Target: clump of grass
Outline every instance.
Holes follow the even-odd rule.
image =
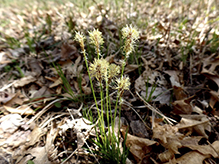
[[[89,32],[90,44],[94,46],[96,54],[97,55],[93,62],[88,66],[88,61],[84,43],[85,39],[84,35],[80,32],[76,32],[75,40],[79,42],[84,58],[88,73],[90,81],[92,91],[97,110],[98,116],[98,129],[95,130],[99,132],[96,140],[93,142],[100,148],[94,152],[99,155],[104,163],[125,163],[128,154],[128,150],[125,145],[125,140],[121,151],[120,142],[120,126],[121,110],[122,98],[124,91],[129,89],[131,83],[129,77],[126,75],[124,75],[124,70],[127,60],[134,49],[134,45],[139,37],[139,32],[133,27],[128,25],[122,29],[122,38],[125,40],[123,48],[124,54],[124,58],[121,62],[121,66],[115,64],[111,64],[105,59],[101,53],[100,48],[104,42],[101,32],[97,28]],[[93,82],[95,79],[100,89],[100,97],[101,103],[99,108]],[[117,90],[117,98],[115,104],[112,103],[110,98],[109,93],[111,89]],[[119,111],[119,118],[118,131],[116,131],[115,126],[117,114],[118,109]],[[105,123],[104,114],[106,115],[106,125]],[[113,109],[115,114],[112,113]]]
[[[7,43],[9,47],[13,49],[21,47],[21,44],[19,40],[13,37],[8,36],[5,38]]]
[[[159,96],[158,94],[156,97],[152,96],[155,91],[157,87],[157,84],[155,83],[152,85],[150,93],[149,90],[149,78],[148,78],[146,83],[145,84],[146,91],[145,98],[144,98],[146,102],[151,102],[154,98],[155,100],[157,96]]]

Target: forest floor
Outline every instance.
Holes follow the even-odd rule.
[[[67,163],[122,163],[159,164],[163,163],[172,164],[200,164],[219,163],[219,8],[217,0],[204,0],[197,2],[191,0],[183,1],[118,1],[99,3],[95,1],[87,5],[86,2],[79,4],[70,1],[65,3],[55,2],[34,2],[20,6],[16,2],[0,7],[0,163],[34,164]],[[94,46],[90,45],[90,32],[97,28],[102,34],[104,42],[100,48],[102,56],[107,62],[122,67],[121,59],[127,59],[124,55],[124,39],[122,31],[123,27],[132,27],[139,32],[139,37],[134,46],[134,50],[125,63],[124,75],[130,79],[130,85],[129,90],[125,90],[119,103],[119,110],[115,112],[117,97],[114,88],[109,89],[110,95],[110,108],[116,118],[115,125],[119,127],[118,131],[120,156],[127,149],[128,154],[125,161],[112,161],[116,159],[116,154],[110,154],[111,150],[106,150],[106,154],[102,154],[101,132],[98,126],[98,111],[101,103],[100,84],[93,78],[93,87],[91,86],[85,60],[90,67],[96,57]],[[81,32],[85,37],[86,60],[84,57],[80,45],[75,39],[76,32]],[[104,106],[105,136],[109,135],[111,124],[107,124],[107,112]],[[93,88],[98,102],[96,107],[92,91]],[[99,141],[100,145],[94,143]]]

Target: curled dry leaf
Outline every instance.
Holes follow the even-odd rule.
[[[58,86],[64,82],[62,80],[60,76],[54,83],[49,86],[49,88],[52,88]]]
[[[76,89],[77,93],[80,93],[81,91],[79,86],[78,81],[77,81],[73,79],[72,81],[73,81],[74,88]]]
[[[61,57],[64,61],[65,60],[69,58],[72,58],[73,59],[79,56],[78,51],[77,53],[77,49],[74,45],[70,45],[67,41],[64,41],[61,47]]]
[[[16,108],[14,108],[7,106],[3,106],[7,111],[11,113],[15,113],[23,115],[34,115],[35,113],[35,111],[27,105],[23,105]]]
[[[53,159],[57,154],[57,149],[55,149],[54,145],[54,141],[56,138],[58,134],[59,130],[57,127],[57,126],[55,122],[52,122],[52,124],[51,128],[49,132],[47,132],[46,141],[45,150],[47,151],[45,155],[46,157],[44,158],[48,158],[47,157],[51,159],[52,161]],[[58,124],[62,124],[62,120],[61,122]]]
[[[187,153],[181,157],[177,159],[176,159],[175,163],[184,164],[203,164],[203,161],[206,157],[199,153],[194,151]],[[173,164],[171,161],[166,163],[164,164]]]
[[[8,52],[0,52],[0,70],[2,68],[7,64],[12,62],[12,61],[8,59]]]
[[[47,97],[44,95],[51,95],[52,93],[52,92],[47,86],[43,86],[39,89],[36,89],[35,91],[35,89],[31,91],[28,91],[33,93],[31,95],[30,98],[36,98],[45,97],[43,96]]]
[[[217,102],[218,104],[219,100],[219,93],[215,91],[210,91],[211,96],[209,104],[210,106],[213,110],[212,114],[213,113],[215,115],[219,116],[219,112],[217,108],[215,106]]]
[[[181,115],[182,119],[181,119],[180,123],[179,123],[175,126],[179,129],[185,129],[189,131],[190,133],[195,132],[201,136],[206,137],[204,138],[208,138],[208,136],[205,131],[206,130],[210,132],[211,130],[211,125],[209,121],[205,115]]]
[[[195,151],[197,151],[202,154],[205,155],[209,156],[208,155],[215,157],[213,158],[218,158],[218,153],[217,153],[219,149],[219,141],[215,141],[212,145],[192,145],[186,146],[189,148]]]
[[[203,62],[202,73],[206,72],[210,72],[212,74],[216,75],[217,73],[216,74],[216,69],[219,64],[219,55],[218,55],[214,53],[215,54],[213,54],[210,56],[204,59],[203,58]]]
[[[35,143],[39,141],[39,138],[45,134],[46,134],[46,131],[43,129],[37,126],[35,126],[35,127],[31,133],[28,137],[28,141],[29,141],[27,145],[27,146],[31,146],[35,144]]]
[[[188,95],[182,87],[173,86],[173,89],[174,95],[176,99],[176,100],[180,100],[185,99],[189,96]]]
[[[132,154],[136,160],[138,162],[142,160],[146,154],[148,154],[151,150],[152,149],[151,146],[155,144],[159,144],[155,141],[154,141],[144,138],[137,137],[130,134],[127,134],[126,145],[126,146],[130,148],[129,150]],[[122,129],[121,129],[123,137],[125,137],[126,129],[126,127],[122,127]]]
[[[172,86],[180,86],[179,73],[179,71],[173,70],[167,70],[163,72],[167,74],[170,76],[170,81]]]
[[[31,76],[27,76],[15,81],[14,83],[14,87],[18,88],[16,87],[22,87],[26,85],[32,83],[30,82],[35,82],[37,79],[34,77],[30,75]]]
[[[217,87],[218,90],[219,87],[219,76],[217,75],[211,74],[213,73],[206,71],[204,71],[201,73],[209,79],[216,83]]]
[[[3,116],[0,120],[0,124],[1,122],[0,126],[3,132],[11,133],[15,132],[18,128],[25,124],[25,122],[23,118],[18,114],[10,114]]]
[[[200,145],[198,144],[199,142],[203,137],[201,136],[187,136],[189,137],[185,137],[180,141],[183,146],[183,147],[187,147],[189,145]]]
[[[211,145],[190,146],[191,149],[195,151],[193,151],[189,152],[177,159],[176,158],[176,163],[183,164],[203,164],[203,160],[207,158],[211,158],[213,156],[214,158],[218,158],[219,147],[219,141],[216,141]],[[164,164],[170,164],[172,163],[168,162]]]
[[[178,132],[178,128],[170,125],[164,124],[166,125],[161,126],[156,123],[153,129],[153,137],[154,139],[158,139],[163,146],[167,149],[167,151],[160,154],[159,157],[162,162],[166,162],[173,158],[174,156],[174,154],[179,154],[178,149],[179,148],[183,147],[182,146],[180,142],[181,139],[183,135]]]
[[[142,92],[140,91],[146,92],[146,86],[148,82],[149,84],[149,85],[153,86],[155,83],[158,89],[161,85],[162,86],[162,90],[166,85],[167,87],[167,83],[164,77],[160,72],[156,71],[148,70],[149,71],[145,71],[139,76],[140,77],[135,80],[135,90],[138,92]],[[166,90],[165,88],[164,90]],[[158,77],[160,78],[157,78]],[[157,79],[159,80],[156,80]]]
[[[28,141],[29,141],[26,145],[26,147],[27,151],[23,154],[23,157],[20,163],[22,164],[23,163],[29,159],[33,160],[34,163],[44,163],[49,164],[54,162],[54,158],[58,157],[57,156],[57,149],[55,149],[54,142],[55,138],[56,138],[59,131],[59,129],[55,122],[52,122],[52,126],[50,126],[50,130],[47,132],[46,128],[43,129],[43,128],[36,126],[28,137]],[[29,147],[34,145],[38,142],[39,142],[40,137],[46,134],[47,133],[45,142],[45,146],[41,146],[40,144],[33,148],[34,147]],[[32,156],[28,157],[27,157],[25,153],[27,152]],[[62,124],[62,120],[61,122],[58,124]],[[28,148],[30,149],[27,149]],[[38,152],[39,151],[41,152]]]
[[[210,79],[216,83],[218,88],[219,88],[219,74],[218,76],[217,70],[216,70],[219,65],[219,55],[216,54],[212,54],[212,55],[204,59],[203,60],[203,65],[202,69],[201,74],[205,75],[206,77]]]
[[[18,105],[22,105],[25,100],[24,95],[19,91],[18,90],[16,94],[10,94],[12,98],[7,102],[3,105],[9,106]]]
[[[82,77],[81,82],[80,86],[81,84],[81,88],[85,95],[87,95],[91,94],[91,88],[87,86],[87,80],[86,82],[85,78]],[[77,91],[77,93],[80,93],[81,91],[79,86],[79,82],[75,80],[73,80],[73,82],[74,86]]]
[[[82,86],[82,89],[85,95],[89,95],[93,92],[91,92],[91,88],[86,86]]]
[[[159,154],[158,157],[162,163],[163,162],[172,161],[174,158],[174,153],[171,151],[167,150],[164,152]]]
[[[1,91],[0,94],[0,103],[4,104],[11,100],[15,95],[16,94],[12,94],[4,91]]]
[[[190,97],[190,98],[179,100],[177,100],[172,103],[174,110],[173,112],[176,114],[191,114],[193,110],[193,109],[190,103],[193,97]]]
[[[127,125],[127,120],[123,117],[122,117],[119,119],[118,115],[115,120],[114,133],[118,138],[118,135],[121,135],[119,134],[121,133],[118,134],[119,130],[119,127],[123,127],[124,129],[122,130],[124,130],[126,125]],[[112,129],[111,130],[112,132]]]

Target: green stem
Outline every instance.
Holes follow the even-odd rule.
[[[109,115],[109,89],[108,80],[106,80],[106,111],[107,121],[108,127],[109,135],[110,137],[110,128]],[[110,110],[111,112],[111,109]]]
[[[98,47],[97,49],[97,56],[98,60],[100,56],[100,51]]]
[[[124,64],[122,64],[122,66],[121,77],[121,79],[124,73],[125,65],[125,64],[127,60],[126,56],[125,58],[124,60]]]
[[[103,116],[104,111],[103,110],[104,106],[103,102],[104,104],[103,99],[104,99],[103,92],[103,87],[101,82],[100,81],[101,93],[100,91],[101,101],[101,124],[103,132],[104,132],[104,114]]]
[[[104,121],[104,114],[103,116],[104,110],[103,112],[104,104],[104,100],[103,102],[104,98],[104,93],[102,84],[100,81],[101,93],[100,91],[101,99],[101,118],[100,123],[101,133],[103,141],[103,145],[104,143],[106,148],[107,146],[107,138],[105,130]]]
[[[91,84],[91,88],[93,95],[97,110],[99,119],[100,117],[100,115],[98,106],[96,96],[95,94],[93,85],[89,70],[87,59],[85,49],[83,52],[84,57],[87,70],[89,78],[89,80]]]
[[[112,127],[114,131],[115,120],[117,111],[118,101],[119,100],[119,96],[118,95],[116,101],[115,108],[115,112],[113,122],[113,126]],[[124,73],[125,64],[123,64],[122,63],[122,68],[121,77],[121,79]],[[124,63],[126,63],[127,58],[126,57],[125,55]],[[118,94],[119,95],[120,94],[118,90],[117,96]]]
[[[118,147],[119,145],[119,136],[120,130],[120,126],[121,112],[121,106],[120,104],[119,111],[119,119],[118,132]],[[120,96],[120,100],[121,102],[121,98]]]

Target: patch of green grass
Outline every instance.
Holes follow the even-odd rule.
[[[35,163],[31,160],[29,160],[28,159],[27,164],[33,164]]]
[[[75,95],[72,89],[70,84],[66,78],[60,66],[59,65],[55,65],[55,63],[53,63],[53,66],[56,70],[63,83],[63,87],[62,87],[66,93],[67,93],[71,96],[67,98],[72,99],[70,100],[74,101],[78,102],[78,99]]]
[[[112,134],[111,138],[108,138],[108,137],[103,141],[101,138],[97,137],[97,141],[92,140],[99,148],[99,150],[93,152],[102,158],[100,160],[99,162],[102,164],[126,164],[126,160],[128,156],[129,152],[129,150],[130,149],[126,148],[125,144],[127,137],[127,131],[126,134],[124,141],[122,145],[123,149],[122,153],[119,148],[120,142],[115,134]]]
[[[73,12],[72,14],[70,14],[67,18],[65,22],[68,28],[68,31],[73,34],[74,31],[76,26],[76,23],[73,18],[74,18]]]
[[[15,48],[19,48],[21,45],[20,41],[17,39],[13,37],[7,36],[9,37],[5,37],[6,42],[10,48],[15,49]]]
[[[148,78],[146,83],[145,84],[146,91],[145,98],[144,98],[146,102],[150,102],[154,99],[157,99],[155,98],[159,96],[159,95],[155,97],[154,96],[152,97],[153,94],[157,87],[157,84],[155,83],[153,84],[150,92],[149,91],[149,78]]]
[[[8,20],[3,19],[1,20],[0,21],[1,27],[4,27],[10,24],[10,21]]]
[[[12,61],[13,62],[9,64],[4,67],[4,72],[9,72],[13,70],[17,70],[19,74],[19,77],[24,77],[24,74],[20,66],[19,67],[20,62],[19,64],[18,60],[13,59]],[[10,79],[12,77],[11,75]]]
[[[94,118],[93,113],[91,110],[89,110],[88,106],[86,109],[85,107],[82,111],[82,113],[83,117],[92,122],[96,122],[98,120]]]
[[[15,67],[20,74],[20,77],[24,77],[25,76],[20,66],[15,66]]]
[[[213,39],[211,39],[206,43],[209,44],[210,44],[210,48],[212,53],[216,52],[218,50],[219,44],[219,35],[217,35],[214,31],[212,38]]]

